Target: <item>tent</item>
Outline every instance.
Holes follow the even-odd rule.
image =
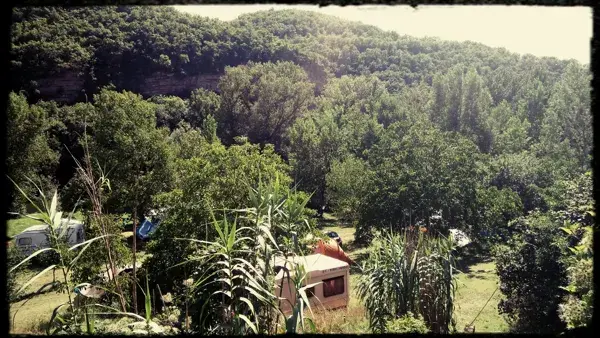
[[[322,254],[326,256],[334,258],[345,262],[349,264],[353,264],[354,263],[351,258],[347,255],[336,241],[332,239],[328,239],[327,241],[319,240],[316,245],[313,251],[314,254]]]
[[[136,233],[139,239],[145,240],[149,239],[150,235],[155,232],[160,222],[153,223],[151,222],[147,219],[145,219],[143,223],[138,227]]]
[[[320,283],[308,289],[306,293],[312,308],[333,309],[342,307],[346,307],[349,301],[349,264],[340,260],[320,254],[315,254],[306,256],[299,256],[286,260],[281,257],[275,259],[275,271],[278,271],[275,280],[275,295],[286,300],[279,300],[280,309],[287,314],[293,311],[287,299],[294,305],[296,301],[296,292],[293,283],[289,282],[285,270],[281,268],[285,265],[290,271],[292,277],[295,272],[291,266],[295,264],[302,264],[306,270],[307,276],[304,281],[304,285],[316,283]]]

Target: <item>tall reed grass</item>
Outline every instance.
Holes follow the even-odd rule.
[[[448,333],[454,330],[454,297],[456,288],[455,265],[453,254],[454,244],[451,238],[447,238],[439,234],[433,234],[423,231],[406,229],[398,233],[387,233],[376,235],[368,256],[362,267],[363,273],[357,282],[357,293],[367,309],[370,329],[376,333],[386,332],[386,322],[399,318],[410,313],[422,316],[429,329],[434,333]]]

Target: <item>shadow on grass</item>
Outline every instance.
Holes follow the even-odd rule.
[[[13,303],[19,302],[23,300],[29,299],[36,296],[54,291],[58,289],[59,283],[57,282],[50,282],[45,284],[40,288],[37,291],[24,294],[21,295],[10,301]]]
[[[466,275],[470,278],[472,278],[484,280],[489,280],[493,278],[489,278],[489,277],[476,274],[472,273],[469,273]]]
[[[492,261],[493,259],[490,255],[480,248],[476,246],[469,245],[469,246],[457,249],[455,254],[456,260],[456,266],[458,270],[466,274],[474,272],[471,269],[472,266],[480,263],[486,263]]]

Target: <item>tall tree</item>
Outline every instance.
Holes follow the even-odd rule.
[[[485,86],[483,80],[477,73],[475,69],[471,68],[465,75],[462,83],[463,87],[461,101],[460,130],[462,134],[472,139],[478,145],[480,150],[484,152],[488,152],[490,148],[491,144],[489,129],[486,122],[492,100],[488,90]]]
[[[558,134],[560,141],[567,140],[576,153],[578,163],[583,171],[590,166],[589,157],[592,147],[593,139],[590,108],[591,104],[590,88],[591,80],[591,75],[589,71],[576,63],[570,63],[562,77],[555,87],[551,95],[546,113],[545,122],[547,125],[546,133],[553,131]]]
[[[100,164],[109,168],[114,193],[108,203],[114,208],[133,211],[133,278],[132,283],[134,312],[137,312],[136,247],[136,230],[138,220],[150,206],[152,196],[167,189],[171,181],[171,172],[170,167],[171,155],[166,140],[168,133],[166,129],[156,129],[155,107],[152,103],[145,101],[138,95],[128,92],[120,93],[104,89],[94,97],[96,111],[93,117],[92,126],[95,135],[90,142],[91,153],[98,158]]]
[[[38,182],[42,179],[42,186],[49,188],[47,184],[51,183],[58,160],[58,154],[51,149],[49,145],[50,137],[48,129],[51,122],[43,108],[35,105],[30,106],[24,95],[10,92],[9,96],[7,114],[7,149],[6,157],[7,175],[21,186],[28,186],[28,178]],[[20,211],[24,206],[24,200],[15,194],[11,184],[8,189],[13,202],[11,208],[15,211]]]
[[[335,122],[334,114],[330,112],[318,114],[312,114],[301,119],[296,122],[289,132],[289,145],[290,163],[293,169],[292,173],[292,177],[300,189],[313,194],[312,203],[314,207],[318,207],[321,211],[325,206],[326,200],[326,176],[330,169],[332,162],[340,157],[343,152],[343,139],[341,130]]]
[[[527,149],[530,139],[528,135],[530,125],[524,112],[515,113],[507,101],[502,101],[498,106],[493,108],[487,120],[488,128],[489,126],[492,139],[491,149],[494,154],[511,153],[515,153]]]
[[[431,114],[431,120],[435,123],[439,123],[443,130],[452,131],[460,131],[461,108],[463,100],[463,82],[464,66],[458,65],[449,69],[447,73],[443,75],[436,75],[433,80],[434,100]]]
[[[243,135],[248,137],[250,142],[263,144],[268,143],[274,144],[276,149],[279,150],[285,134],[289,126],[299,117],[305,113],[314,96],[314,85],[310,83],[304,70],[300,67],[288,62],[258,64],[250,63],[246,65],[227,69],[219,84],[219,88],[221,92],[221,105],[215,117],[220,127],[220,136],[226,144],[231,144],[235,136]]]
[[[188,101],[189,108],[185,119],[192,127],[197,128],[201,127],[209,115],[213,116],[219,111],[221,100],[220,96],[214,92],[206,90],[202,88],[198,88],[192,92]]]
[[[359,227],[356,231],[362,239],[367,239],[370,226],[385,228],[399,228],[421,222],[428,226],[438,212],[449,225],[461,228],[470,232],[474,222],[477,201],[476,192],[478,186],[482,181],[476,161],[478,153],[476,146],[471,141],[454,133],[444,133],[435,128],[428,121],[410,126],[405,123],[396,123],[386,130],[380,142],[369,153],[369,163],[374,173],[372,183],[361,205]]]

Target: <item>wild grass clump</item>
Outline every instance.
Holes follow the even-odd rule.
[[[376,234],[369,254],[362,267],[363,273],[358,280],[357,291],[359,298],[364,302],[369,320],[369,328],[376,333],[382,333],[388,331],[387,322],[405,316],[411,313],[422,317],[429,330],[434,333],[448,333],[454,329],[454,297],[456,288],[455,265],[453,254],[454,246],[452,239],[418,230],[404,230],[399,233]]]

